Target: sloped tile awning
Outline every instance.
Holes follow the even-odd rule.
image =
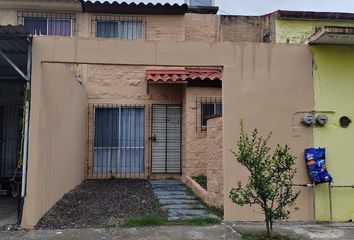
[[[160,83],[164,82],[171,83],[181,83],[193,80],[200,80],[205,81],[203,80],[212,81],[221,81],[222,75],[221,71],[217,69],[184,69],[180,70],[147,70],[146,73],[146,80],[151,83]]]
[[[322,26],[324,27],[317,28],[314,34],[307,38],[304,43],[307,44],[323,44],[344,45],[354,45],[354,27],[347,27],[327,26]]]

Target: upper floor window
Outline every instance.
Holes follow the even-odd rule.
[[[74,19],[73,14],[57,13],[50,13],[28,12],[19,12],[19,24],[23,24],[28,32],[34,35],[48,35],[69,36],[74,36]]]
[[[215,4],[214,5],[214,0],[187,0],[186,3],[192,6],[214,6]]]
[[[108,38],[129,39],[144,39],[144,32],[145,22],[143,18],[139,17],[124,17],[120,16],[116,17],[108,16],[97,16],[94,18],[95,24],[95,33],[96,37]]]

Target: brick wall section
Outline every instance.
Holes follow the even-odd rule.
[[[218,15],[208,14],[186,14],[185,17],[185,40],[188,41],[197,41],[210,42],[214,42],[219,40],[219,17]]]
[[[222,152],[223,150],[222,143],[223,145],[222,134],[222,117],[208,118],[207,125],[207,169],[206,173],[208,181],[207,192],[207,200],[208,204],[219,207],[223,207],[223,156]]]
[[[270,14],[271,15],[257,16],[220,16],[220,41],[243,42],[270,42],[274,39],[275,35],[275,22],[274,15]],[[263,37],[268,36],[270,37]]]
[[[250,42],[257,42],[261,41],[263,31],[261,25],[261,17],[243,16],[220,16],[220,32],[221,40],[224,41]]]
[[[180,104],[182,91],[185,87],[180,84],[160,84],[148,85],[145,79],[145,71],[151,67],[146,66],[104,65],[83,65],[86,69],[84,78],[87,92],[88,103],[91,104],[144,105],[145,107],[145,172],[144,176],[136,176],[132,175],[128,177],[146,177],[150,175],[151,151],[151,142],[149,138],[151,135],[151,104]],[[93,120],[93,107],[88,107],[88,136],[87,168],[86,177],[93,178],[96,176],[91,176],[92,154],[93,140],[93,129],[94,125]],[[100,175],[99,178],[110,178],[110,174],[106,176]],[[118,174],[116,177],[120,177]]]
[[[169,15],[165,16],[148,16],[146,21],[146,40],[162,40],[179,41],[183,41],[185,38],[185,33],[184,29],[185,25],[184,15]]]
[[[198,110],[196,104],[196,97],[221,97],[221,88],[193,87],[187,87],[185,95],[183,102],[183,124],[182,122],[183,130],[182,129],[183,137],[183,148],[182,171],[183,173],[182,180],[187,176],[196,176],[202,174],[206,174],[207,166],[207,159],[208,151],[206,151],[207,139],[207,135],[206,131],[196,130],[198,122],[197,119],[197,112]]]

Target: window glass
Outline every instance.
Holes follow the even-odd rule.
[[[191,0],[190,2],[192,6],[211,6],[212,4],[212,0]]]
[[[55,19],[40,17],[24,17],[24,25],[27,31],[30,33],[34,35],[52,35],[67,36],[71,36],[72,34],[72,20],[70,19]]]
[[[201,106],[201,126],[205,126],[207,125],[207,121],[208,117],[218,114],[222,114],[222,104],[220,103],[202,103]]]
[[[54,35],[67,36],[71,36],[71,20],[69,19],[48,19],[48,35]]]
[[[25,17],[24,20],[24,26],[28,32],[34,35],[47,35],[47,18],[41,18]]]
[[[142,21],[97,21],[96,28],[96,37],[110,38],[127,39],[142,39],[143,27]]]

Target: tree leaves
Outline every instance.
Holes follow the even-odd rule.
[[[296,211],[295,202],[300,192],[294,193],[292,188],[293,184],[293,180],[297,170],[293,167],[295,162],[296,157],[290,153],[290,148],[286,145],[277,145],[272,153],[268,143],[272,133],[264,137],[260,136],[256,127],[249,136],[245,130],[243,121],[240,122],[240,137],[237,143],[238,152],[233,152],[235,159],[249,171],[250,175],[245,186],[240,182],[237,183],[236,187],[232,188],[229,196],[233,202],[241,206],[248,205],[260,205],[265,218],[268,234],[271,238],[272,232],[273,221],[287,219],[292,211],[289,210],[292,206]]]

